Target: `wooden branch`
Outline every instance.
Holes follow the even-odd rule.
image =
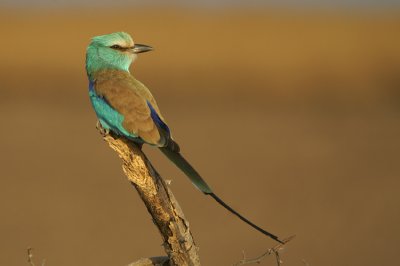
[[[129,265],[187,265],[189,266],[200,265],[197,246],[195,244],[189,228],[189,224],[185,218],[183,213],[178,203],[170,190],[164,181],[138,146],[124,138],[120,138],[111,134],[105,134],[100,129],[104,139],[112,149],[116,151],[118,155],[123,161],[123,170],[129,180],[135,187],[153,219],[154,223],[158,228],[163,240],[163,245],[169,259],[160,261],[158,257],[140,260]]]

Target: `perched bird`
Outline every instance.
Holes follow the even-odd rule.
[[[140,145],[145,143],[157,147],[179,168],[189,177],[194,186],[207,195],[211,196],[220,204],[252,227],[282,244],[279,238],[254,224],[234,210],[214,194],[212,190],[193,167],[181,155],[179,146],[173,139],[169,128],[151,92],[139,81],[133,77],[129,71],[130,64],[137,58],[137,54],[150,51],[152,47],[140,44],[135,44],[129,34],[122,32],[117,32],[92,38],[86,52],[86,69],[89,81],[89,96],[100,123],[105,130],[110,131]]]

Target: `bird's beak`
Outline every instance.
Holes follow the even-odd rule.
[[[132,47],[132,52],[136,54],[140,53],[149,52],[147,51],[151,51],[154,49],[150,46],[141,44],[135,44],[133,48]]]

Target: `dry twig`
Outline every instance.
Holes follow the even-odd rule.
[[[30,247],[29,246],[27,250],[28,256],[28,264],[29,262],[31,266],[35,266],[34,262],[33,261],[33,255],[32,250],[34,250]]]
[[[278,266],[279,266],[283,263],[280,257],[280,251],[283,250],[285,243],[286,244],[290,241],[296,236],[294,235],[282,240],[284,244],[279,244],[273,247],[268,249],[266,252],[259,256],[254,258],[246,258],[246,255],[244,251],[242,252],[243,254],[243,259],[233,265],[233,266],[237,266],[249,264],[258,264],[266,257],[272,254],[275,255],[276,261]]]
[[[29,247],[28,247],[27,251],[28,255],[28,262],[31,266],[35,266],[34,262],[33,261],[33,248]],[[45,266],[46,259],[43,259],[42,262],[41,266]]]

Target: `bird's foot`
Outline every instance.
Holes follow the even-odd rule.
[[[96,124],[96,127],[100,132],[103,137],[109,135],[110,131],[109,129],[105,128],[102,126],[100,121],[98,120]]]

